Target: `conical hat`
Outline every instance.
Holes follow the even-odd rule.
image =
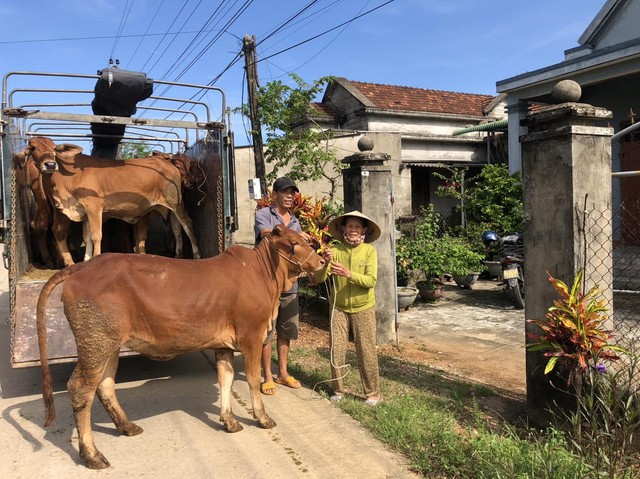
[[[342,241],[343,235],[341,227],[345,222],[347,217],[356,217],[365,220],[367,231],[366,236],[364,241],[367,243],[371,243],[379,238],[381,234],[381,229],[375,222],[359,211],[354,210],[337,217],[330,222],[327,229],[334,239]]]

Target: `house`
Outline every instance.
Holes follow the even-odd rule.
[[[392,171],[396,217],[408,216],[418,212],[421,206],[432,203],[439,212],[448,213],[455,204],[454,199],[438,197],[435,193],[442,181],[436,173],[448,175],[448,168],[468,167],[470,176],[489,162],[506,162],[506,146],[503,141],[506,118],[504,96],[463,93],[355,81],[339,77],[328,85],[320,102],[312,103],[311,113],[295,127],[302,128],[318,128],[331,131],[333,138],[328,146],[335,149],[339,157],[345,157],[357,152],[357,140],[364,134],[374,137],[374,152],[388,153],[391,158],[389,165]],[[317,182],[303,184],[301,188],[305,193],[322,195],[326,193],[326,185]],[[253,164],[251,148],[236,148],[237,164]],[[252,220],[240,211],[240,230],[235,238],[252,239],[245,233],[242,224]],[[239,172],[237,184],[247,184]],[[341,185],[337,198],[341,200]]]
[[[640,0],[607,0],[603,6],[578,40],[579,46],[564,51],[565,61],[496,82],[498,92],[506,97],[508,120],[508,151],[510,171],[521,170],[521,153],[519,137],[527,131],[521,124],[531,106],[551,102],[551,90],[561,80],[573,80],[580,85],[582,94],[579,102],[606,108],[612,112],[613,116],[609,123],[617,133],[635,124],[640,110],[640,35],[637,26],[640,22]],[[613,202],[614,210],[625,204],[624,213],[615,219],[614,229],[619,232],[616,240],[626,243],[640,244],[640,177],[613,178]],[[640,128],[612,138],[612,171],[640,171]]]

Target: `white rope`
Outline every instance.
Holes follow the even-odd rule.
[[[330,364],[334,369],[338,370],[345,368],[346,370],[343,375],[338,377],[320,381],[315,384],[312,389],[312,397],[316,399],[320,399],[323,397],[317,394],[315,390],[321,384],[328,383],[346,378],[350,371],[351,365],[345,362],[343,366],[338,366],[334,363],[333,354],[334,347],[333,343],[335,336],[333,332],[335,306],[337,294],[335,294],[335,280],[333,276],[329,276],[329,280],[334,291],[333,300],[330,310],[330,339],[329,343]],[[327,295],[330,297],[329,289],[325,283],[325,288],[327,288]]]

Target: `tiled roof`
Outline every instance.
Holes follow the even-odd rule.
[[[418,88],[351,81],[351,83],[377,107],[383,109],[453,114],[464,115],[483,116],[483,107],[487,105],[494,96],[488,95],[474,94],[424,89]]]
[[[315,109],[317,114],[320,116],[332,117],[332,118],[336,116],[336,113],[332,107],[327,104],[318,102],[311,102],[311,107]]]

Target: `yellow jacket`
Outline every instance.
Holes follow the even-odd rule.
[[[375,305],[375,296],[374,289],[377,279],[377,250],[370,244],[364,242],[354,248],[343,243],[339,243],[331,248],[334,261],[341,263],[352,272],[351,278],[333,275],[335,285],[330,294],[330,304],[333,305],[335,295],[335,308],[348,313],[355,313],[369,308]],[[316,280],[320,283],[325,281],[330,275],[330,265],[315,274]]]

